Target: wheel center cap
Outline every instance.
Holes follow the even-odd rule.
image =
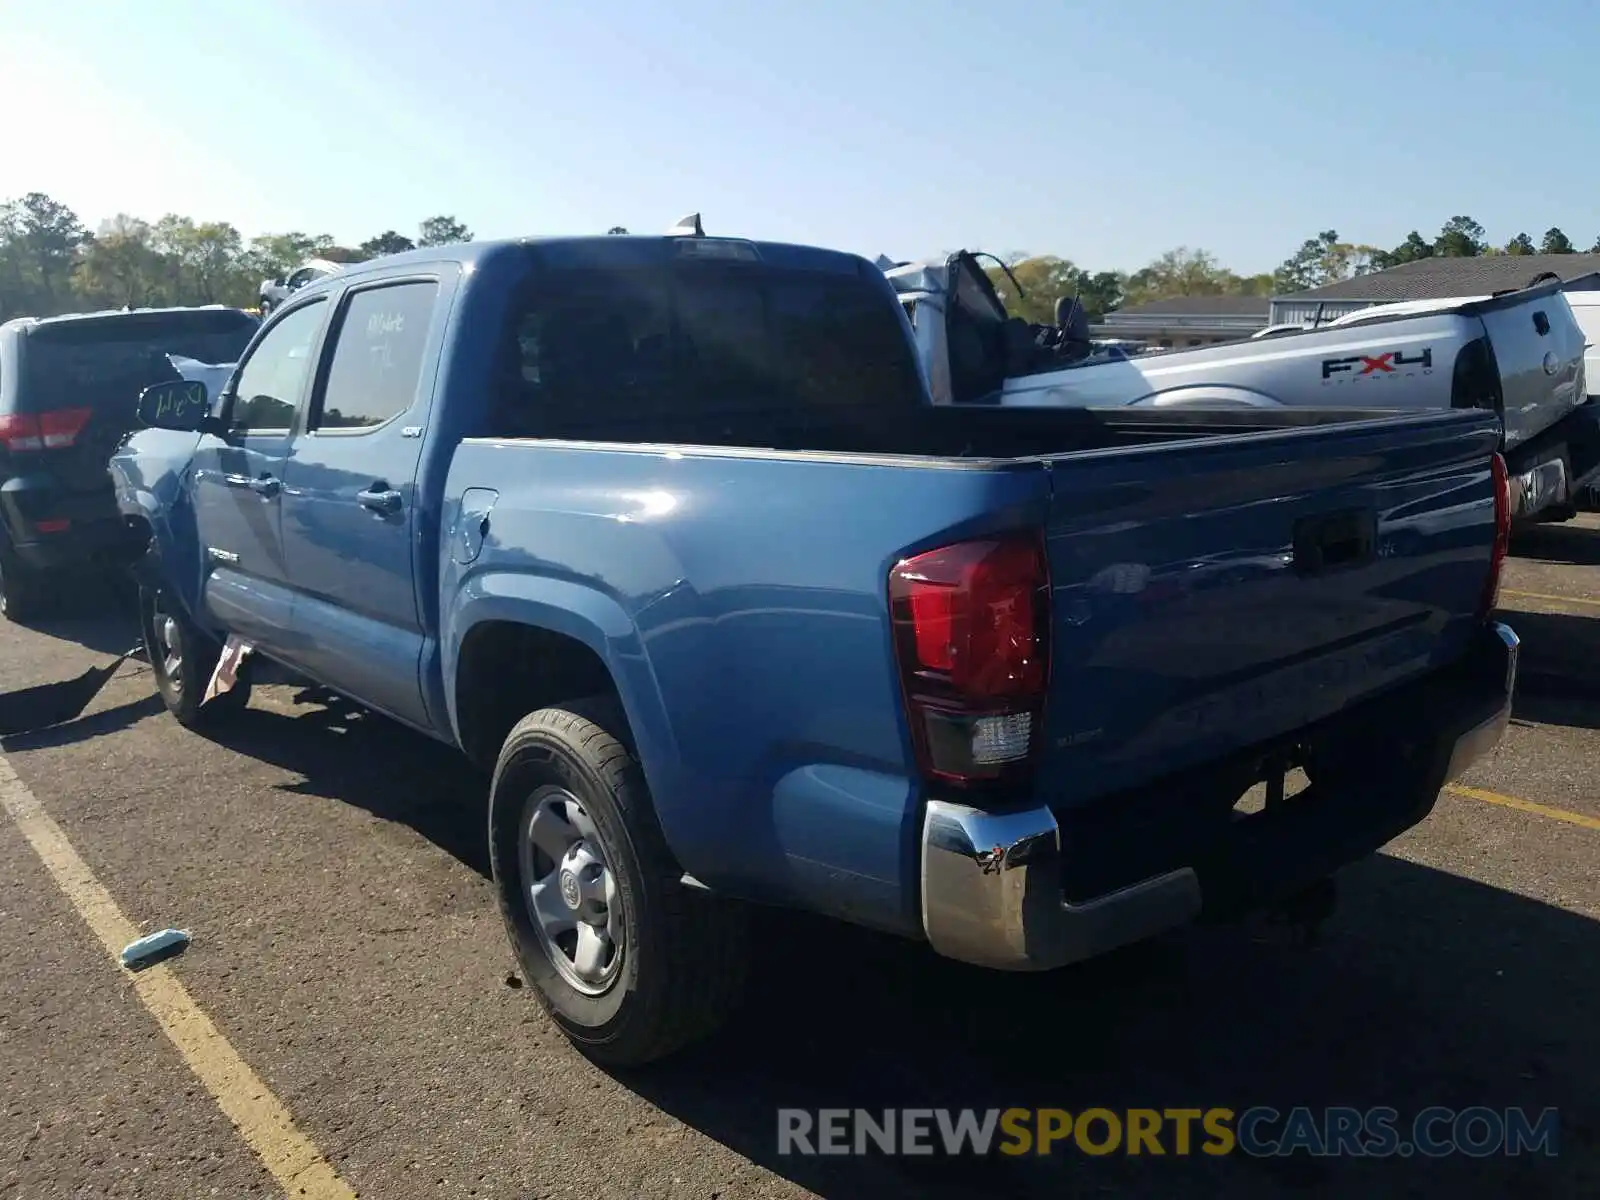
[[[561,895],[568,908],[575,910],[579,907],[581,900],[578,881],[574,873],[565,869],[560,872],[558,881]]]

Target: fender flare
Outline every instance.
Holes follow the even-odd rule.
[[[634,750],[654,800],[658,818],[671,848],[673,796],[683,794],[675,785],[680,773],[680,758],[672,724],[645,647],[634,622],[615,599],[595,587],[579,582],[514,571],[486,571],[467,578],[442,616],[442,679],[449,734],[458,748],[463,745],[457,695],[461,651],[473,629],[489,621],[527,626],[570,638],[589,648],[605,667],[614,684],[634,742]]]

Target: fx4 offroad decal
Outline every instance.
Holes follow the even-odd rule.
[[[1432,348],[1424,348],[1410,355],[1403,351],[1391,351],[1373,355],[1359,355],[1321,360],[1322,379],[1324,383],[1344,383],[1365,378],[1377,379],[1406,377],[1416,374],[1418,369],[1424,374],[1430,374],[1433,368]]]

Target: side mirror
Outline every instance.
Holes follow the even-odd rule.
[[[281,276],[275,278],[274,281],[275,286],[282,287],[286,286],[286,278]]]
[[[184,432],[208,432],[215,423],[210,415],[210,399],[208,390],[204,382],[189,380],[176,380],[159,383],[146,388],[140,395],[137,404],[137,414],[145,425],[155,428]]]

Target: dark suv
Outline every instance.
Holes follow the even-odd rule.
[[[138,425],[135,401],[145,386],[182,377],[166,356],[175,355],[212,363],[235,363],[260,325],[252,315],[238,308],[209,307],[120,311],[13,320],[0,325],[0,614],[23,621],[44,603],[49,576],[132,550],[117,513],[106,462],[125,434]]]

